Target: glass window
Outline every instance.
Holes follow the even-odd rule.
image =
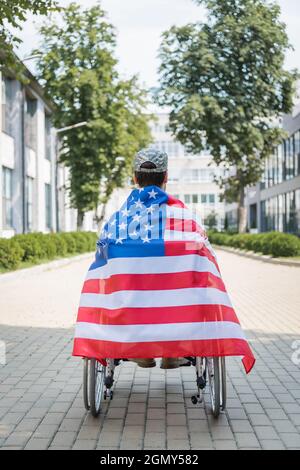
[[[2,179],[3,177],[2,186],[2,209],[3,227],[7,228],[11,228],[13,224],[12,198],[12,178],[13,172],[10,168],[3,167],[2,172]]]
[[[30,233],[31,232],[33,228],[33,193],[34,179],[30,177],[27,177],[27,184],[26,188],[27,194],[26,200],[27,208],[27,229]]]
[[[300,235],[300,189],[297,189],[295,192],[295,202],[296,210],[295,208],[296,216],[296,229],[295,233],[299,235]]]
[[[36,149],[37,137],[36,132],[37,128],[36,123],[36,118],[37,100],[26,97],[25,106],[25,142],[27,146],[35,150]]]
[[[12,122],[13,106],[13,81],[5,76],[2,81],[2,130],[6,133],[12,136],[13,128]]]
[[[207,202],[207,195],[205,194],[201,194],[201,202],[202,204],[206,204]]]
[[[300,173],[300,129],[295,135],[295,175],[299,175]]]
[[[210,204],[214,204],[215,202],[215,195],[213,194],[209,194],[209,202]]]
[[[49,184],[45,184],[45,208],[46,226],[49,230],[50,229],[52,228],[52,215],[51,192],[51,185]]]
[[[197,194],[193,194],[192,197],[192,202],[194,203],[198,203],[198,195]]]
[[[191,196],[189,194],[185,194],[184,197],[184,202],[188,204],[191,202]]]
[[[51,160],[51,123],[50,116],[47,116],[45,113],[45,157],[47,160]]]
[[[283,181],[283,175],[284,157],[284,144],[280,144],[278,147],[277,152],[277,157],[278,171],[277,182],[280,183]]]

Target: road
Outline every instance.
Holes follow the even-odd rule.
[[[71,356],[73,328],[80,289],[91,258],[85,257],[63,266],[42,270],[0,279],[0,340],[5,342],[7,353],[6,366],[0,365],[0,448],[5,449],[243,449],[300,449],[300,358],[294,342],[300,339],[300,268],[268,264],[218,250],[219,264],[232,301],[257,359],[254,370],[246,377],[239,358],[227,359],[228,402],[226,411],[216,422],[211,416],[207,397],[204,405],[192,405],[190,398],[195,391],[194,372],[191,368],[163,371],[157,367],[149,370],[139,368],[130,362],[117,368],[115,396],[112,402],[104,404],[102,416],[95,420],[84,411],[82,400],[82,360]]]

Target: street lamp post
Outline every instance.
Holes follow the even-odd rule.
[[[58,142],[59,142],[58,138],[58,134],[67,131],[80,127],[85,126],[89,123],[87,121],[83,121],[78,123],[71,125],[63,127],[64,128],[55,129],[55,150],[56,156],[55,154],[56,159],[55,164],[55,188],[56,210],[56,231],[58,232],[60,231],[59,216],[59,196],[58,179],[59,147]]]

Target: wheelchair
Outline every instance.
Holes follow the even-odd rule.
[[[189,365],[195,367],[197,393],[190,398],[194,406],[204,401],[204,393],[207,388],[209,392],[212,415],[217,419],[220,413],[226,409],[226,372],[225,357],[217,357],[185,357],[189,361]],[[99,415],[101,408],[102,399],[107,400],[112,400],[114,393],[114,369],[123,361],[128,361],[125,359],[106,359],[106,365],[93,358],[84,358],[83,377],[83,396],[85,408],[95,417]]]

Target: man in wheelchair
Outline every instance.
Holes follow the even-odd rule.
[[[138,188],[142,188],[150,186],[155,186],[165,191],[168,178],[168,174],[167,170],[168,166],[168,156],[165,152],[161,152],[155,149],[150,148],[150,149],[141,150],[135,157],[134,162],[134,174],[133,179]],[[188,366],[192,363],[190,361],[182,357],[183,358],[162,358],[161,361],[160,368],[165,369],[170,369],[177,368],[181,366]],[[137,363],[140,367],[147,368],[156,367],[156,362],[154,358],[144,359],[129,359],[133,362]]]

